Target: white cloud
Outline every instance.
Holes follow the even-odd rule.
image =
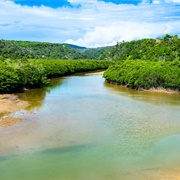
[[[180,3],[180,0],[153,0],[153,4],[157,4],[170,3]]]
[[[0,38],[7,39],[14,39],[25,40],[42,41],[57,42],[61,43],[66,42],[89,47],[110,45],[122,40],[128,41],[129,40],[147,37],[156,37],[163,34],[170,33],[180,34],[180,27],[177,25],[180,24],[180,7],[175,5],[179,0],[158,0],[154,0],[154,4],[149,4],[147,0],[143,0],[142,3],[137,6],[133,5],[117,5],[110,3],[106,3],[102,1],[92,0],[68,0],[73,4],[81,4],[81,8],[64,8],[64,7],[55,9],[48,7],[40,6],[42,7],[35,7],[21,6],[14,3],[12,1],[0,0]],[[165,1],[169,1],[166,5]]]
[[[88,4],[97,3],[97,0],[67,0],[72,4]]]
[[[70,39],[65,42],[69,43],[76,44],[83,46],[94,47],[94,46],[98,47],[103,46],[114,45],[118,42],[124,41],[122,40],[129,41],[135,39],[144,38],[148,38],[150,37],[155,38],[163,34],[171,33],[172,30],[180,30],[179,26],[179,22],[175,22],[167,23],[169,22],[161,23],[142,23],[142,24],[138,22],[120,22],[116,24],[111,24],[111,26],[96,27],[91,31],[86,33],[83,37],[76,40],[74,40]]]

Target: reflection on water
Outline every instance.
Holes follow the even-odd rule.
[[[60,179],[95,179],[99,178],[103,179],[170,179],[180,177],[179,137],[180,129],[180,97],[179,93],[172,94],[147,92],[137,91],[123,87],[107,84],[100,75],[88,75],[90,74],[65,77],[60,79],[53,79],[50,87],[42,89],[31,90],[19,95],[22,100],[26,100],[30,102],[30,106],[26,111],[15,113],[14,116],[24,118],[23,122],[19,123],[14,126],[0,129],[0,179],[11,178],[36,179],[51,179],[55,178]]]
[[[108,88],[115,93],[126,96],[128,96],[137,100],[143,101],[151,103],[154,103],[156,105],[164,105],[168,104],[174,106],[172,105],[176,105],[179,106],[180,102],[180,93],[178,92],[174,92],[152,91],[139,91],[128,88],[127,88],[124,86],[115,85],[104,82],[104,86]],[[173,102],[172,100],[173,98]]]
[[[33,111],[36,107],[36,109],[40,109],[43,104],[44,100],[46,96],[46,94],[50,93],[53,89],[59,86],[62,82],[63,81],[59,78],[54,78],[50,83],[48,87],[40,88],[42,89],[34,89],[28,90],[24,93],[22,93],[18,94],[19,99],[26,101],[28,101],[30,105],[26,108],[26,110],[30,110],[33,109]]]

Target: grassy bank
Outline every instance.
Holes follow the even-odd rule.
[[[39,59],[33,60],[22,60],[24,59],[18,60],[13,60],[8,59],[4,60],[0,60],[0,93],[11,93],[22,90],[24,88],[38,88],[43,86],[47,84],[48,82],[48,78],[64,76],[63,75],[71,74],[76,72],[80,72],[101,69],[107,69],[110,64],[111,66],[112,62],[113,61],[91,60],[43,60]]]
[[[128,87],[135,89],[146,89],[157,88],[162,87],[160,88],[175,90],[180,91],[180,63],[179,61],[169,62],[155,62],[139,60],[125,60],[127,61],[122,61],[115,65],[109,67],[105,72],[103,76],[109,82],[127,86]]]

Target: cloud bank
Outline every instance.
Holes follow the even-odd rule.
[[[21,40],[39,41],[63,43],[64,42],[89,47],[93,47],[113,45],[120,41],[124,40],[126,41],[143,38],[155,38],[167,34],[176,34],[180,35],[180,0],[155,0],[129,1],[111,0],[67,0],[61,1],[57,0],[54,5],[48,1],[36,1],[36,3],[31,0],[24,1],[0,0],[0,38],[6,39]]]

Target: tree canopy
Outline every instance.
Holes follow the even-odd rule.
[[[172,36],[167,34],[164,37],[156,39],[147,39],[135,40],[128,42],[121,42],[108,51],[106,51],[101,57],[101,59],[126,60],[127,59],[138,59],[156,61],[173,61],[179,59],[180,59],[180,40],[177,35]]]

